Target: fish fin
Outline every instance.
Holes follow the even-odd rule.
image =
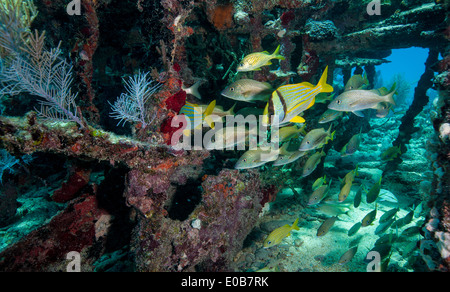
[[[213,123],[211,118],[209,117],[212,113],[214,109],[216,104],[216,100],[213,100],[208,106],[205,111],[203,115],[203,118],[212,129],[214,129],[214,123]]]
[[[200,86],[201,85],[202,85],[204,81],[203,80],[199,80],[193,85],[189,88],[184,88],[184,86],[181,88],[190,94],[194,96],[198,99],[201,100],[202,98],[198,90]]]
[[[305,119],[303,117],[297,116],[293,118],[290,120],[290,122],[295,123],[305,123]]]
[[[263,115],[262,124],[266,126],[267,125],[269,125],[269,115],[268,110],[269,104],[268,102],[263,112]]]
[[[300,229],[298,225],[299,218],[297,218],[291,227],[292,230],[299,230]]]
[[[261,52],[261,53],[270,55],[271,54],[267,51],[265,51]]]
[[[363,111],[353,111],[354,114],[359,117],[364,117],[365,115],[361,112]]]
[[[335,137],[336,130],[332,132],[331,135],[330,140],[333,141],[334,141],[334,137]]]
[[[285,57],[280,54],[281,45],[278,45],[277,49],[276,49],[272,55],[272,58],[283,60],[285,60]]]
[[[268,82],[263,82],[262,84],[270,88],[271,90],[273,88],[271,84]]]
[[[234,116],[235,115],[234,110],[236,106],[236,102],[226,113],[228,115],[233,115]]]
[[[308,82],[303,82],[299,84],[302,85],[306,87],[312,88],[316,87],[314,85]]]
[[[317,85],[318,87],[322,87],[321,88],[320,92],[333,92],[334,90],[332,86],[326,83],[327,82],[328,70],[328,66],[327,66],[324,71]]]
[[[287,155],[290,154],[289,151],[286,150],[289,148],[289,142],[284,144],[280,147],[282,148],[279,148],[279,154],[283,155]]]

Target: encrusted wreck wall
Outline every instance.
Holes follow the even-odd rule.
[[[106,164],[124,171],[123,204],[131,208],[135,224],[130,240],[137,271],[232,271],[234,258],[265,204],[272,199],[284,182],[277,177],[264,177],[256,170],[241,172],[224,168],[227,162],[213,161],[207,151],[175,151],[168,145],[175,130],[170,121],[189,97],[181,86],[193,84],[198,78],[209,79],[202,91],[212,95],[225,85],[243,54],[264,49],[274,50],[281,42],[286,59],[280,63],[281,71],[270,72],[265,68],[253,76],[260,81],[288,81],[290,76],[299,81],[312,81],[327,64],[332,69],[343,68],[345,73],[355,66],[365,67],[368,72],[395,48],[418,46],[429,48],[445,57],[438,63],[427,67],[440,75],[433,81],[440,91],[439,114],[434,121],[436,137],[429,148],[436,156],[430,215],[421,251],[431,270],[450,270],[450,241],[449,138],[450,132],[449,77],[450,51],[447,45],[449,38],[448,1],[382,1],[381,15],[367,15],[366,8],[368,1],[305,1],[271,0],[266,1],[226,0],[99,1],[83,0],[83,16],[71,17],[65,15],[65,1],[35,1],[41,14],[34,26],[47,31],[48,45],[53,46],[62,40],[64,48],[74,63],[81,110],[88,123],[122,134],[134,135],[134,139],[117,136],[91,127],[81,130],[74,125],[57,126],[39,121],[32,112],[23,118],[0,117],[0,144],[12,154],[52,153],[94,165]],[[0,254],[0,269],[13,271],[64,270],[61,261],[69,251],[80,251],[84,262],[91,264],[102,255],[111,214],[98,204],[98,186],[84,179],[75,191],[60,187],[71,194],[58,196],[69,201],[65,210],[49,222]],[[155,119],[153,124],[143,130],[138,124],[134,128],[117,129],[108,117],[107,101],[112,101],[122,89],[120,76],[139,70],[151,71],[153,77],[163,83],[163,87],[153,101]],[[179,218],[171,211],[181,202],[177,195],[184,190],[189,191],[194,203],[186,203],[185,217]],[[429,75],[416,98],[421,98],[430,86]],[[90,170],[74,172],[78,181],[89,174]],[[214,163],[215,173],[205,171],[207,163]],[[69,236],[60,226],[68,226]]]

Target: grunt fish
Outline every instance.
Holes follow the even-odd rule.
[[[382,176],[381,176],[378,182],[375,183],[369,190],[366,195],[366,202],[369,204],[375,202],[376,198],[377,199],[381,189],[381,184]]]
[[[357,74],[359,75],[353,75],[348,81],[345,86],[344,91],[356,90],[360,90],[366,88],[369,84],[369,82],[366,74],[363,75],[365,76]]]
[[[304,166],[303,169],[302,177],[305,177],[309,175],[315,170],[317,166],[320,162],[322,157],[326,155],[322,150],[321,152],[317,152],[313,154],[313,155],[309,157]]]
[[[359,148],[359,146],[361,142],[361,131],[360,133],[355,135],[351,137],[348,143],[344,146],[340,152],[340,153],[342,157],[354,154]]]
[[[366,215],[362,220],[361,222],[362,226],[361,224],[362,227],[366,227],[372,224],[375,219],[376,219],[377,207],[376,205],[375,209],[367,214]]]
[[[399,210],[399,208],[394,208],[396,209],[392,209],[386,212],[380,217],[379,222],[382,223],[386,222],[396,215],[396,214]]]
[[[299,137],[299,135],[304,133],[304,129],[306,125],[302,125],[304,126],[300,128],[299,127],[295,125],[293,126],[283,127],[279,129],[278,134],[278,138],[280,142],[291,140],[291,139]]]
[[[352,186],[352,182],[347,182],[341,189],[339,194],[338,197],[338,201],[341,202],[345,201],[347,198],[350,192]]]
[[[378,235],[385,232],[394,222],[395,220],[395,218],[391,218],[389,219],[383,223],[382,223],[379,225],[377,227],[375,231],[375,235]]]
[[[328,185],[323,185],[317,188],[310,196],[308,200],[308,204],[309,206],[318,204],[328,193],[330,189],[331,179],[330,182]]]
[[[328,233],[328,232],[334,224],[338,218],[336,217],[338,216],[333,216],[335,217],[331,217],[325,220],[318,229],[317,232],[317,237],[319,237],[323,236]]]
[[[265,149],[261,148],[253,149],[246,151],[239,159],[235,165],[235,169],[246,169],[258,167],[263,165],[269,162],[276,160],[280,154],[285,156],[288,152],[287,151],[288,144],[287,143],[278,149],[271,149],[273,148]]]
[[[327,66],[317,85],[315,86],[310,83],[306,82],[295,84],[284,85],[276,89],[273,93],[266,106],[263,115],[264,115],[263,124],[269,124],[282,125],[290,122],[297,123],[304,123],[305,119],[300,116],[300,114],[314,105],[316,95],[322,92],[333,92],[333,87],[327,84],[328,67]]]
[[[361,185],[358,189],[355,195],[354,200],[354,206],[355,208],[359,207],[359,206],[361,202],[362,197],[362,193],[363,185]]]
[[[368,109],[378,109],[381,102],[386,102],[391,104],[396,105],[393,96],[395,91],[392,92],[384,96],[381,96],[377,94],[367,90],[353,90],[344,92],[340,95],[328,105],[328,108],[334,110],[339,111],[352,112],[356,115],[362,117],[364,116],[361,111]]]
[[[338,262],[339,264],[343,265],[351,261],[356,253],[358,247],[356,246],[352,248],[351,248],[343,254],[340,258]]]
[[[251,79],[241,79],[234,82],[223,90],[221,93],[224,96],[228,98],[240,101],[248,102],[263,101],[267,102],[271,95],[274,89],[272,87],[269,83],[256,81]]]
[[[390,147],[381,154],[381,159],[384,161],[390,161],[397,157],[398,155],[402,154],[401,149],[401,145],[396,146]]]
[[[319,178],[313,183],[312,188],[314,190],[326,183],[326,175],[323,175],[325,176]]]
[[[348,231],[348,236],[352,236],[358,232],[362,224],[360,223],[362,222],[358,222],[354,224]]]
[[[331,131],[331,126],[332,128],[331,124],[329,128],[326,132],[323,128],[317,129],[312,130],[306,134],[306,135],[303,139],[301,144],[299,148],[299,150],[303,151],[307,151],[316,149],[322,147],[326,144],[327,144],[329,140],[333,140],[334,138],[335,130],[332,134]]]
[[[319,119],[318,123],[323,124],[323,123],[327,123],[333,121],[337,119],[344,114],[343,113],[342,111],[337,111],[329,109],[323,113]]]
[[[243,59],[237,68],[237,71],[240,72],[254,71],[261,70],[260,68],[264,66],[267,66],[273,64],[270,62],[273,58],[274,59],[284,60],[286,58],[279,54],[281,46],[282,45],[279,45],[272,55],[270,53],[266,51],[262,52],[252,53],[244,57]]]
[[[298,217],[292,225],[287,224],[283,226],[277,228],[270,233],[267,237],[264,242],[264,248],[268,248],[279,244],[285,237],[289,236],[292,230],[297,230],[301,229],[297,226],[299,219]]]
[[[345,214],[349,211],[349,207],[348,207],[344,205],[323,204],[322,204],[315,208],[315,210],[318,211],[318,212],[328,216],[336,216],[340,215]]]
[[[315,103],[325,103],[332,100],[333,99],[335,94],[328,95],[327,93],[320,93],[316,96],[315,101]]]

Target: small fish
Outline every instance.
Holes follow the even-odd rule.
[[[244,146],[246,142],[248,142],[249,135],[250,131],[245,126],[227,127],[217,131],[214,136],[214,142],[210,141],[205,141],[205,148],[209,150],[213,150],[214,149],[219,150],[228,149],[230,150],[236,146]]]
[[[421,201],[414,210],[414,218],[416,218],[420,217],[423,210],[423,201]]]
[[[382,236],[376,241],[374,245],[380,245],[391,244],[395,242],[398,238],[396,234],[394,233],[390,233]]]
[[[202,99],[201,95],[198,90],[201,85],[206,81],[204,80],[199,80],[190,87],[188,88],[185,87],[184,82],[182,85],[182,90],[183,90],[188,94],[195,96],[196,98],[200,100]]]
[[[278,265],[274,266],[267,266],[258,270],[254,271],[257,272],[279,272],[280,270]]]
[[[343,115],[343,112],[341,111],[337,111],[329,109],[323,113],[319,119],[318,123],[323,124],[323,123],[327,123],[333,121],[337,119]]]
[[[343,180],[341,180],[341,185],[339,186],[343,187],[345,184],[349,183],[353,183],[353,182],[355,178],[358,174],[358,164],[355,169],[351,171],[346,174]]]
[[[352,186],[352,182],[348,182],[342,187],[338,196],[338,201],[341,202],[345,201],[347,198],[350,192]]]
[[[334,224],[338,218],[336,217],[338,216],[333,216],[335,217],[331,217],[325,220],[318,229],[317,232],[317,237],[319,237],[323,236],[328,233],[328,232]]]
[[[269,248],[273,246],[278,245],[285,237],[289,236],[292,230],[297,230],[301,229],[297,226],[299,219],[298,217],[292,225],[287,224],[278,228],[277,228],[271,232],[265,240],[264,243],[264,248]]]
[[[389,148],[382,153],[381,155],[381,159],[384,161],[390,161],[397,157],[398,155],[402,154],[401,149],[401,145],[397,145],[399,146],[394,146]]]
[[[361,141],[361,131],[360,133],[353,136],[352,137],[349,141],[342,149],[340,152],[341,156],[342,157],[354,154],[359,148]]]
[[[261,148],[253,149],[247,151],[240,157],[235,166],[235,169],[246,169],[255,168],[263,165],[269,162],[274,161],[278,158],[279,155],[285,155],[288,153],[287,150],[288,145],[287,143],[278,149],[271,149],[273,148],[265,149]]]
[[[408,214],[401,218],[397,220],[393,223],[391,227],[394,228],[400,228],[410,223],[411,223],[412,220],[414,215],[414,211],[410,211]]]
[[[357,74],[359,75],[354,75],[350,78],[345,86],[344,91],[356,90],[360,90],[366,88],[369,84],[369,82],[365,73],[364,76]]]
[[[361,203],[362,195],[363,185],[361,185],[358,189],[355,195],[354,200],[354,206],[355,208],[359,207],[360,203]]]
[[[273,166],[281,166],[289,164],[294,162],[305,155],[308,152],[298,151],[294,151],[294,152],[283,155],[279,155],[279,157],[274,161]]]
[[[378,235],[385,232],[394,222],[395,220],[395,218],[392,218],[379,225],[377,227],[375,231],[375,235]]]
[[[375,183],[369,190],[366,195],[366,202],[369,204],[375,202],[376,198],[377,199],[381,189],[381,184],[382,176],[381,176],[378,182]]]
[[[312,130],[306,134],[306,135],[303,139],[301,144],[299,148],[299,150],[303,151],[307,151],[312,150],[323,147],[324,145],[328,143],[329,140],[333,140],[334,138],[335,130],[332,134],[331,131],[332,126],[330,125],[329,129],[325,132],[324,128],[316,129]]]
[[[328,216],[336,216],[344,214],[347,214],[350,208],[344,205],[323,204],[322,204],[315,208],[315,210],[318,211],[318,212]]]
[[[323,185],[317,188],[310,196],[308,200],[308,204],[309,206],[318,204],[328,193],[330,188],[331,181],[330,179],[330,184],[326,185]]]
[[[285,57],[279,54],[281,46],[282,45],[279,45],[272,55],[266,51],[254,53],[245,56],[239,65],[237,69],[238,72],[244,72],[261,70],[260,68],[264,66],[267,66],[272,64],[270,61],[273,59],[285,60]]]
[[[312,188],[314,190],[323,185],[324,184],[326,184],[326,175],[323,175],[325,176],[319,178],[313,183]]]
[[[360,223],[362,222],[358,222],[354,224],[348,231],[348,235],[349,237],[355,235],[359,230],[362,224]]]
[[[362,227],[366,227],[372,224],[372,222],[376,219],[377,207],[375,207],[375,209],[367,214],[366,215],[362,220],[361,222],[362,226],[361,224]]]
[[[339,111],[352,112],[358,116],[363,117],[362,111],[366,109],[378,109],[381,102],[386,102],[391,104],[396,105],[393,96],[395,91],[392,92],[384,96],[380,96],[372,92],[365,90],[352,90],[344,92],[340,95],[328,105],[328,108],[334,110]]]
[[[274,90],[270,84],[265,82],[260,82],[255,80],[249,79],[241,79],[234,82],[223,90],[221,93],[224,96],[228,98],[240,101],[248,102],[263,101],[267,102],[271,95]]]
[[[273,93],[267,104],[263,113],[264,117],[263,124],[275,124],[282,125],[290,122],[297,123],[304,123],[306,120],[299,115],[314,105],[316,95],[322,92],[331,92],[334,90],[332,86],[327,84],[328,67],[326,67],[317,85],[315,86],[310,83],[306,82],[295,84],[283,85],[276,89]]]
[[[300,128],[296,125],[293,126],[283,127],[279,129],[278,134],[278,138],[280,142],[284,142],[292,139],[295,138],[299,137],[299,135],[304,133],[305,132],[304,129],[306,126],[307,125],[302,125],[304,126]],[[274,137],[275,139],[277,138],[275,137]]]
[[[199,105],[190,103],[191,102],[186,101],[186,103],[181,109],[179,113],[180,115],[183,114],[190,120],[190,127],[183,130],[183,134],[186,136],[189,136],[192,130],[200,129],[205,122],[209,124],[212,129],[214,127],[212,123],[208,121],[207,117],[211,115],[216,105],[216,101],[214,99],[208,106],[206,110],[203,110]]]
[[[302,177],[305,177],[311,174],[316,168],[320,162],[322,157],[326,155],[323,150],[321,152],[317,152],[313,154],[313,155],[309,157],[304,166],[303,169]]]
[[[401,236],[405,236],[408,237],[419,233],[421,229],[421,227],[417,226],[414,226],[407,228],[402,232]]]
[[[392,209],[386,212],[380,217],[379,222],[380,223],[384,223],[388,221],[389,220],[394,217],[399,210],[399,208],[394,208],[396,209]]]
[[[392,109],[393,112],[393,105],[389,103],[383,102],[381,103],[380,103],[378,108],[375,110],[377,111],[376,116],[379,118],[385,118],[389,114]]]
[[[325,103],[329,101],[333,100],[335,94],[328,95],[327,93],[320,93],[316,96],[315,101],[315,103]]]
[[[343,265],[351,261],[356,253],[358,247],[356,246],[352,248],[351,248],[343,254],[340,258],[338,262],[341,265]]]

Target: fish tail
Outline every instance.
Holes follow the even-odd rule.
[[[394,98],[393,100],[393,95],[397,92],[395,91],[396,90],[392,91],[388,94],[385,97],[385,101],[394,105],[395,107],[396,105]]]
[[[236,104],[236,103],[226,112],[228,116],[229,115],[233,115],[234,117],[234,111]]]
[[[272,55],[272,58],[276,59],[285,60],[285,57],[280,54],[281,44],[280,46],[279,44],[277,48]]]
[[[328,84],[327,85],[328,70],[328,66],[327,66],[324,71],[317,85],[317,87],[321,87],[320,93],[321,92],[327,92],[325,93],[333,92],[334,90],[332,86]]]
[[[211,115],[214,109],[216,104],[216,100],[213,100],[208,106],[205,111],[203,115],[203,118],[213,130],[214,128],[214,124],[211,119],[206,119],[207,117]]]
[[[199,90],[200,85],[202,85],[203,81],[204,80],[199,80],[201,81],[198,81],[193,85],[189,88],[189,94],[190,94],[196,97],[197,99],[201,100],[202,98],[200,94],[198,88]]]
[[[299,218],[297,218],[293,224],[292,223],[291,230],[298,230],[300,229],[298,225]]]

